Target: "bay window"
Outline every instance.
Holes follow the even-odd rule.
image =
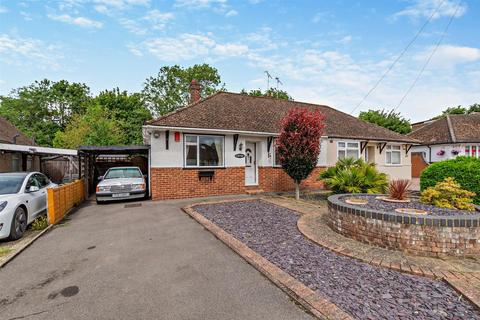
[[[224,166],[224,136],[198,135],[184,135],[184,142],[185,167],[220,167]]]
[[[401,146],[399,145],[387,145],[386,148],[386,164],[391,165],[400,165],[401,163]]]
[[[338,142],[337,145],[337,159],[352,158],[356,160],[360,157],[360,149],[359,142]]]

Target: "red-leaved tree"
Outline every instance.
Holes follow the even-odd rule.
[[[300,185],[301,181],[308,177],[317,164],[318,158],[320,151],[320,139],[323,133],[325,116],[320,112],[312,112],[305,108],[294,108],[289,111],[282,120],[280,134],[276,141],[277,155],[279,157],[283,170],[295,181],[295,197],[299,200],[300,192]]]

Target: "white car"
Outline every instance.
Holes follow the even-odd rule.
[[[51,182],[44,174],[37,172],[14,172],[12,173],[0,173],[0,239],[7,238],[14,240],[21,238],[29,224],[40,215],[46,213],[47,205],[47,188],[58,186]]]
[[[104,176],[98,178],[101,180],[96,187],[96,203],[114,200],[122,200],[140,198],[144,198],[146,195],[146,182],[141,170],[137,167],[115,167],[107,170]]]

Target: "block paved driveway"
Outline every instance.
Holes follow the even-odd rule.
[[[89,202],[70,216],[66,222],[44,235],[0,271],[0,319],[312,319],[286,295],[252,267],[179,209],[189,201],[150,202],[144,200],[141,207],[125,208],[126,203],[99,205]]]

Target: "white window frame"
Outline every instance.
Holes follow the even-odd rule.
[[[360,142],[356,141],[337,141],[337,160],[339,160],[340,159],[339,154],[340,151],[345,151],[345,158],[347,158],[347,151],[350,150],[356,150],[357,152],[357,158],[355,159],[359,159],[361,155],[360,150]],[[358,146],[356,148],[350,147],[348,147],[348,143],[354,143]],[[340,147],[340,143],[344,143],[345,145],[344,147]]]
[[[480,158],[479,150],[480,146],[480,145],[472,144],[466,144],[464,150],[464,155],[468,157],[475,157],[472,154],[472,147],[476,147],[476,151],[475,158]],[[467,156],[467,153],[465,151],[467,148],[468,146],[469,152]]]
[[[184,168],[224,168],[225,166],[225,136],[219,135],[192,134],[184,134],[184,144],[183,148]],[[222,142],[222,165],[214,166],[201,166],[200,163],[200,145],[199,141],[200,137],[206,137],[221,138]],[[190,145],[195,145],[197,148],[197,164],[195,165],[187,165],[187,146]],[[187,142],[187,136],[196,137],[196,142]]]
[[[401,166],[402,164],[402,146],[397,144],[388,144],[385,148],[385,164],[389,166]],[[388,157],[387,156],[388,153],[392,153],[394,152],[398,152],[399,154],[399,163],[388,163],[387,160]],[[398,150],[394,150],[393,147],[399,147],[399,149]],[[390,154],[390,159],[392,159],[392,157]]]

